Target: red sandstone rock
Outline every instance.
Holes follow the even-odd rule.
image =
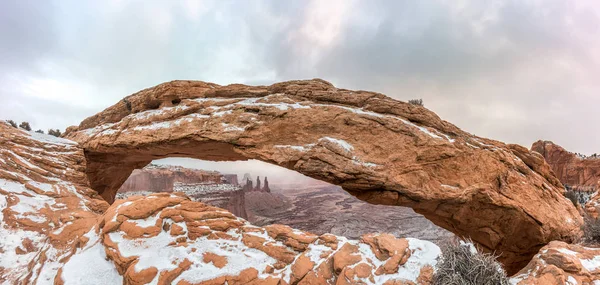
[[[112,201],[118,188],[132,171],[158,158],[176,155],[214,161],[256,159],[276,164],[299,172],[308,176],[342,186],[347,191],[368,203],[410,206],[437,224],[461,236],[470,237],[488,251],[496,251],[510,273],[524,266],[543,245],[553,240],[571,241],[579,237],[582,220],[573,205],[563,197],[563,187],[540,155],[524,148],[474,136],[459,129],[425,108],[397,101],[378,93],[339,89],[322,80],[281,82],[270,86],[220,85],[195,81],[174,81],[143,90],[124,99],[115,105],[83,121],[78,128],[69,128],[67,137],[80,143],[86,151],[87,167],[86,172],[92,186],[108,201]]]
[[[579,245],[572,245],[561,242],[552,242],[541,249],[539,254],[535,255],[533,260],[530,263],[511,279],[512,284],[520,285],[547,284],[562,284],[566,285],[581,284],[589,284],[594,285],[600,283],[600,248],[589,248]]]
[[[85,159],[83,150],[74,142],[45,135],[27,132],[12,127],[4,122],[0,122],[0,284],[43,284],[52,283],[63,259],[71,255],[75,247],[85,243],[90,239],[84,236],[96,225],[99,215],[106,211],[109,206],[96,192],[90,189],[85,172]]]
[[[540,140],[534,143],[531,149],[543,155],[548,164],[551,166],[552,170],[560,180],[564,184],[572,186],[581,190],[587,190],[594,191],[600,188],[600,158],[584,158],[568,151],[552,142]]]
[[[0,283],[5,284],[136,284],[272,284],[289,284],[294,270],[304,267],[305,276],[293,277],[305,284],[355,284],[360,280],[370,280],[367,284],[379,284],[392,280],[396,282],[414,282],[423,278],[422,268],[435,266],[440,250],[432,243],[409,239],[397,239],[391,243],[407,243],[416,254],[397,268],[398,274],[376,274],[375,270],[388,261],[376,259],[371,247],[363,243],[329,235],[317,236],[279,225],[262,228],[253,226],[222,209],[191,201],[186,196],[176,193],[154,194],[148,197],[134,196],[124,200],[118,200],[110,206],[89,188],[85,174],[85,163],[83,151],[76,143],[52,137],[25,132],[0,122]],[[335,250],[344,247],[354,248],[352,261],[338,263],[336,272],[330,271],[328,265],[342,258]],[[309,263],[302,265],[300,261],[308,259]],[[313,274],[320,271],[327,274]]]

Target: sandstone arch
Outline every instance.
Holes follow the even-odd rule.
[[[553,240],[571,241],[578,236],[582,219],[572,205],[562,195],[562,187],[540,155],[524,148],[474,136],[443,120],[427,109],[397,101],[378,93],[340,89],[322,80],[284,82],[269,86],[219,85],[196,81],[174,81],[143,90],[125,98],[115,105],[67,130],[67,138],[77,141],[86,151],[87,173],[91,186],[111,203],[121,183],[125,181],[133,169],[142,167],[154,159],[177,156],[219,161],[256,159],[279,165],[318,179],[342,186],[348,192],[369,203],[409,206],[435,223],[461,236],[469,236],[484,248],[502,254],[501,259],[510,273],[524,266],[542,246]]]

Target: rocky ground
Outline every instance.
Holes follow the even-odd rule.
[[[260,226],[271,224],[284,224],[299,229],[317,234],[329,233],[353,239],[359,238],[362,234],[381,232],[390,233],[397,237],[413,237],[434,242],[438,242],[455,235],[435,225],[421,215],[415,213],[412,209],[403,207],[368,204],[350,195],[338,186],[326,184],[307,184],[276,185],[271,187],[272,193],[251,192],[246,194],[246,208],[249,213],[249,220],[254,224]]]

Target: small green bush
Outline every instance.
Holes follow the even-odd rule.
[[[15,122],[12,120],[7,120],[6,122],[10,124],[12,127],[17,128],[17,126],[16,122]]]
[[[436,272],[433,278],[433,285],[509,285],[509,280],[501,265],[496,260],[496,256],[479,252],[470,240],[465,241],[456,239],[452,239],[441,245],[442,253],[441,261],[438,264]]]
[[[35,131],[37,133],[44,134],[44,131],[40,129],[39,129]]]

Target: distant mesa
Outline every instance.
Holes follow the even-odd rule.
[[[138,195],[146,196],[152,193],[170,192],[178,192],[183,193],[194,200],[203,202],[208,204],[226,209],[235,215],[248,220],[248,215],[245,206],[245,201],[244,188],[240,187],[238,183],[236,174],[222,174],[218,172],[187,168],[179,166],[150,164],[142,169],[135,169],[130,176],[120,188],[117,194],[117,198],[124,199],[131,196]]]

